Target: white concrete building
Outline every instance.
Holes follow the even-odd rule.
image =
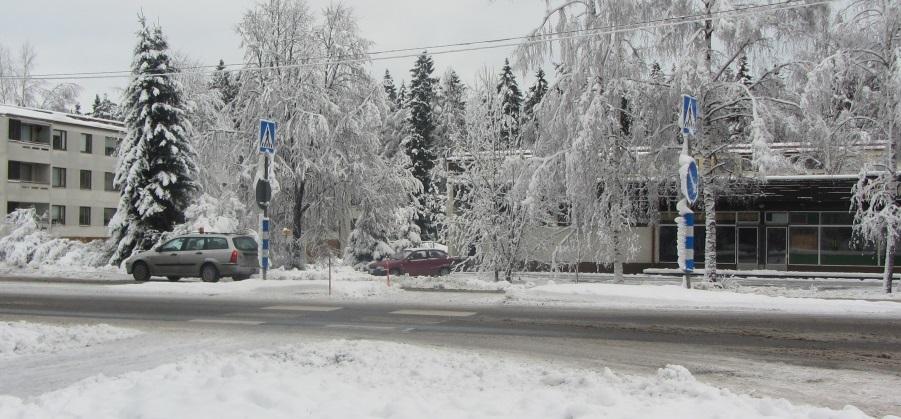
[[[18,208],[33,207],[43,216],[46,228],[55,236],[85,239],[106,237],[108,224],[116,209],[119,196],[113,185],[117,149],[124,132],[123,125],[118,122],[77,115],[0,104],[0,134],[6,137],[0,146],[0,160],[3,168],[0,172],[0,204],[7,214]]]

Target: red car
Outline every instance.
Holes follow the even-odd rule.
[[[448,275],[451,271],[454,265],[458,262],[458,258],[448,256],[445,251],[438,249],[407,249],[387,259],[370,263],[368,267],[370,273],[374,275],[385,275],[387,271],[392,275],[400,275],[404,274],[412,276],[434,275]]]

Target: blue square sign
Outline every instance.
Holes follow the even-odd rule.
[[[259,153],[274,154],[276,149],[276,130],[277,126],[276,122],[260,119],[259,140]]]

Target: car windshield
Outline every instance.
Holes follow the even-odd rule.
[[[401,260],[406,259],[406,257],[412,252],[409,250],[404,250],[396,253],[389,258],[396,260]]]

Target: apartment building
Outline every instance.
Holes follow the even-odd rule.
[[[119,195],[113,184],[117,149],[124,132],[122,123],[78,115],[0,104],[0,134],[6,137],[0,146],[0,162],[5,170],[0,170],[0,203],[7,213],[19,208],[35,208],[42,217],[43,224],[53,236],[87,239],[107,237],[107,225],[115,213]]]

